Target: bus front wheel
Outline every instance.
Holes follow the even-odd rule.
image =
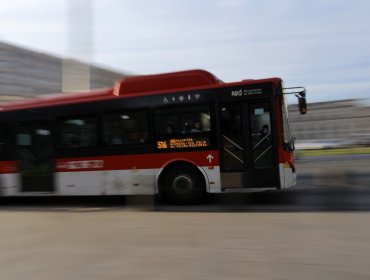
[[[205,192],[205,182],[202,174],[194,167],[187,165],[175,165],[165,174],[163,190],[166,199],[172,203],[177,204],[194,204],[200,202]]]

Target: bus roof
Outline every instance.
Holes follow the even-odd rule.
[[[268,82],[277,83],[281,80],[278,78],[273,78],[257,80],[245,80],[240,82],[230,83],[225,83],[209,72],[204,70],[189,70],[179,72],[151,75],[135,76],[127,77],[117,81],[113,88],[104,89],[85,92],[67,93],[47,94],[34,98],[27,99],[3,103],[0,104],[0,112],[5,111],[11,111],[18,110],[41,107],[45,107],[62,105],[97,101],[146,95],[166,93],[183,90],[193,90],[238,85],[245,84],[266,83]]]
[[[223,82],[209,72],[202,70],[188,70],[190,71],[185,71],[170,73],[152,75],[136,76],[125,78],[116,82],[114,91],[116,95],[120,96],[130,94],[139,93],[150,92],[154,90],[157,91],[176,90],[182,88],[190,88],[204,86],[210,86],[214,85],[223,84]]]

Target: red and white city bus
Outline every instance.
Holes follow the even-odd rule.
[[[293,152],[294,144],[290,135],[287,110],[281,79],[274,78],[225,83],[202,69],[165,74],[130,77],[117,81],[113,88],[84,93],[57,94],[0,105],[0,196],[38,196],[47,195],[76,196],[160,194],[173,203],[193,203],[199,201],[204,193],[274,189],[283,189],[294,185],[296,176]],[[305,88],[289,88],[299,99],[301,114],[306,112]]]

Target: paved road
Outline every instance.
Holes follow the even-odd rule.
[[[2,280],[19,279],[35,280],[96,279],[224,279],[316,279],[346,279],[370,279],[369,261],[370,257],[370,212],[347,213],[337,212],[327,213],[311,212],[289,213],[259,212],[236,213],[174,212],[133,211],[133,209],[113,208],[72,207],[64,210],[43,209],[39,210],[9,209],[0,211],[0,276]]]
[[[11,199],[0,201],[0,280],[25,279],[29,280],[88,279],[243,279],[316,279],[370,279],[370,222],[370,206],[370,192],[365,188],[319,188],[302,185],[288,191],[238,195],[233,194],[211,196],[203,205],[184,207],[161,204],[149,197],[83,198],[69,198]]]

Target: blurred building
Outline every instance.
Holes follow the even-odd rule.
[[[43,53],[30,50],[9,44],[0,42],[0,101],[31,97],[41,94],[54,93],[65,91],[74,91],[85,90],[108,87],[112,87],[115,81],[125,76],[125,74],[108,70],[70,59],[64,59]]]
[[[333,144],[338,143],[338,145],[343,144],[370,144],[370,108],[368,100],[356,100],[352,99],[348,100],[342,100],[326,102],[308,103],[308,113],[300,116],[297,105],[289,105],[289,114],[291,125],[292,133],[296,138],[298,143],[304,141],[326,141]]]

